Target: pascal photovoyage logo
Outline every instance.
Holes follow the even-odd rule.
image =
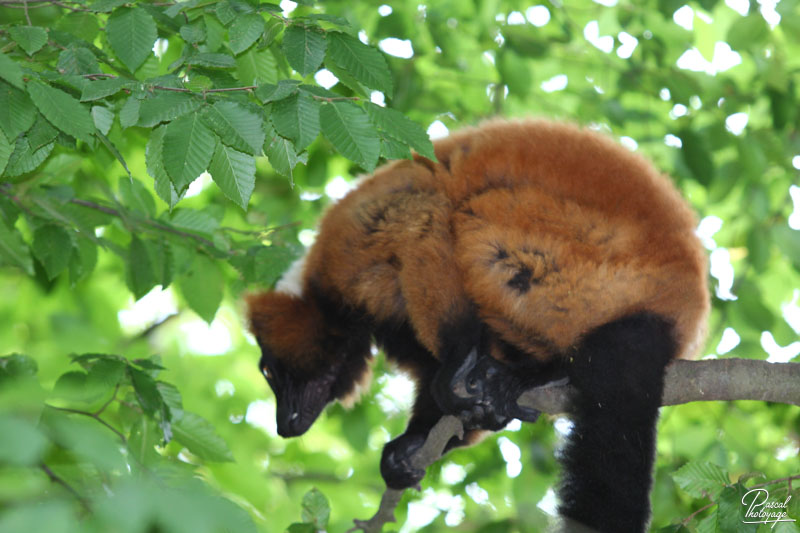
[[[753,524],[772,524],[773,529],[778,522],[795,522],[796,520],[788,517],[787,509],[792,496],[790,493],[784,501],[771,500],[768,490],[761,488],[754,488],[745,493],[742,498],[742,505],[747,507],[742,523]]]

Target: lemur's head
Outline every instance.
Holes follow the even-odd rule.
[[[278,292],[267,292],[248,296],[249,321],[262,353],[259,366],[275,396],[277,431],[283,437],[299,436],[307,431],[328,403],[337,400],[347,402],[368,373],[367,358],[370,345],[330,331],[320,310],[297,295]]]

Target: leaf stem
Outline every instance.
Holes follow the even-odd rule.
[[[75,488],[74,488],[62,478],[53,472],[45,463],[41,463],[39,466],[42,471],[46,474],[51,481],[60,485],[73,495],[81,504],[88,513],[92,511],[87,499],[80,495]]]
[[[123,444],[127,444],[127,439],[122,433],[100,417],[99,415],[85,411],[70,408],[51,406],[53,405],[45,404],[49,407],[55,410],[75,414],[86,416],[94,419],[109,429],[113,432],[119,437]]]

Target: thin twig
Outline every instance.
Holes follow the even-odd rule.
[[[104,403],[99,409],[94,412],[94,416],[99,416],[116,398],[117,393],[119,389],[119,383],[117,383],[113,392],[113,393],[107,402]]]
[[[784,482],[788,482],[788,483],[791,488],[791,483],[793,480],[800,479],[800,474],[791,476],[777,479],[754,485],[749,489],[752,489],[772,485]]]
[[[45,463],[41,463],[39,466],[42,471],[47,475],[50,480],[62,486],[76,498],[80,502],[87,512],[91,512],[91,508],[87,499],[82,496],[68,483],[62,478],[53,472]]]
[[[89,412],[76,409],[46,405],[49,407],[56,410],[64,412],[86,416],[94,419],[109,429],[113,432],[120,438],[123,443],[127,443],[127,439],[121,432],[105,421],[97,415]]]

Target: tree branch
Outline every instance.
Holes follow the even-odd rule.
[[[678,360],[668,366],[665,375],[665,389],[661,405],[675,405],[699,401],[719,401],[752,400],[791,404],[800,406],[800,363],[769,363],[765,361],[741,359],[722,359],[718,360],[690,361]],[[444,416],[430,432],[424,446],[411,458],[415,468],[425,468],[440,459],[446,443],[454,436],[463,436],[463,427],[456,417]],[[569,412],[569,397],[574,390],[567,384],[540,387],[526,391],[518,399],[519,405],[539,410],[544,413],[556,414]],[[362,531],[369,533],[378,533],[386,523],[395,521],[394,511],[403,494],[402,490],[386,489],[382,497],[378,512],[369,520],[354,519],[354,527],[347,532]]]

